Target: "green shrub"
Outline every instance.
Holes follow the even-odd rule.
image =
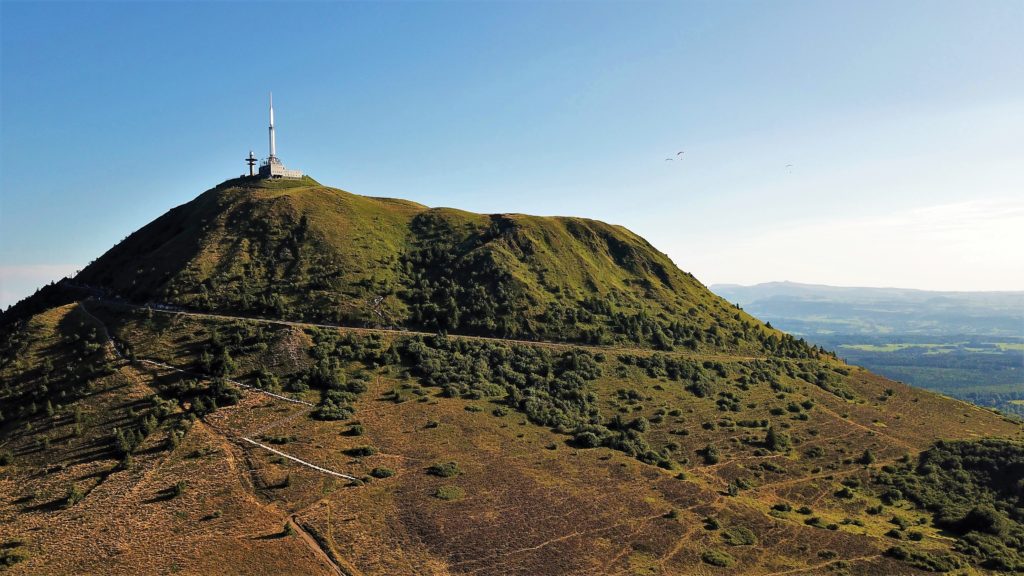
[[[730,567],[735,563],[735,559],[730,555],[723,551],[713,549],[704,552],[701,557],[702,561],[710,565],[718,567]]]
[[[370,473],[370,475],[376,478],[381,479],[390,477],[395,475],[395,471],[389,468],[383,467],[378,467],[373,469]]]
[[[444,463],[436,463],[432,465],[427,469],[427,473],[435,476],[448,478],[449,477],[453,477],[459,475],[461,472],[456,462],[448,462]]]
[[[733,546],[747,546],[757,544],[757,539],[754,533],[748,528],[741,526],[732,526],[722,532],[722,537],[726,544]]]
[[[27,553],[17,548],[21,546],[21,542],[12,542],[10,543],[5,543],[0,549],[0,568],[8,568],[27,559],[28,557]]]
[[[916,568],[932,572],[948,572],[962,567],[963,563],[955,556],[948,554],[934,554],[910,549],[904,546],[895,546],[886,550],[885,555],[903,561]]]
[[[855,495],[853,491],[848,487],[845,486],[833,494],[838,498],[845,499],[852,499]]]
[[[705,463],[709,465],[713,465],[719,463],[720,459],[720,454],[718,450],[715,446],[707,445],[701,452]]]
[[[344,450],[345,454],[352,457],[367,457],[376,454],[376,449],[370,446],[359,446]]]
[[[186,492],[187,488],[187,482],[183,480],[179,480],[171,489],[171,497],[176,498],[182,496]]]
[[[576,434],[573,441],[574,445],[581,448],[594,448],[601,445],[601,440],[597,435],[589,431]]]
[[[767,431],[764,441],[764,446],[770,450],[779,452],[788,450],[791,445],[791,439],[787,434],[777,431],[774,426],[770,426]]]
[[[438,487],[434,493],[434,496],[442,500],[449,501],[461,499],[465,496],[465,491],[460,487],[452,485],[445,485]]]
[[[804,520],[804,524],[810,526],[818,528],[827,528],[828,526],[822,518],[815,516],[813,516]]]
[[[72,484],[63,500],[63,508],[69,508],[82,501],[85,497],[85,493],[75,485]]]
[[[268,435],[265,434],[259,437],[270,444],[275,445],[284,445],[296,440],[296,436]]]

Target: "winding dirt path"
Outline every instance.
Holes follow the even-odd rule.
[[[288,397],[274,393],[231,379],[223,378],[223,381],[255,393],[262,394],[283,401],[303,405],[310,407],[315,407],[312,403],[297,399]],[[137,362],[159,367],[206,380],[213,380],[215,377],[182,369],[166,363],[148,359],[138,359]]]
[[[240,437],[241,440],[250,444],[256,446],[299,464],[320,472],[326,474],[352,481],[360,481],[356,477],[321,467],[285,453],[247,437]]]
[[[301,522],[296,514],[288,516],[296,534],[311,551],[335,576],[354,576],[341,568],[328,551],[324,550],[318,540],[311,535]],[[308,468],[330,475],[350,480],[359,480],[355,477],[315,465],[245,437],[240,437],[241,440],[269,451]],[[83,302],[79,302],[79,309],[98,325],[105,339],[105,345],[109,347],[118,359],[124,359],[104,322],[88,311]],[[313,407],[311,403],[275,394],[232,380],[225,380],[248,391],[264,394],[278,400]],[[152,360],[140,359],[134,363],[159,367],[209,380],[210,376],[189,372],[170,365]],[[229,470],[236,474],[240,474],[234,454],[230,446],[224,446],[224,452]],[[231,441],[231,436],[212,427],[208,428],[226,440]],[[258,501],[248,489],[244,492],[259,506]],[[277,510],[274,505],[268,507]],[[156,471],[155,466],[150,472]],[[292,419],[294,415],[285,419]],[[247,484],[243,479],[243,485]]]
[[[318,540],[309,533],[299,519],[297,514],[291,514],[290,519],[291,523],[296,533],[322,562],[330,567],[331,571],[338,576],[350,576],[334,560],[331,554],[323,548]]]
[[[233,321],[245,321],[302,328],[323,328],[370,334],[394,334],[406,336],[436,336],[436,333],[403,329],[355,327],[336,324],[304,322],[235,315],[211,313],[173,309],[167,309],[130,304],[123,302],[96,298],[95,301],[110,305],[139,310],[148,310],[160,314]],[[674,351],[659,351],[648,348],[592,345],[588,344],[516,339],[471,335],[450,334],[448,337],[474,341],[517,344],[565,350],[579,348],[619,354],[635,354],[648,355],[658,353],[681,357],[705,360],[734,361],[747,361],[766,360],[766,356],[755,356]]]

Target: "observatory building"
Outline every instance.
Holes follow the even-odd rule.
[[[270,107],[269,112],[270,116],[269,135],[269,157],[260,164],[258,175],[262,178],[303,178],[303,172],[299,170],[291,169],[286,168],[276,154],[276,146],[275,135],[273,102],[271,93],[270,100]],[[253,158],[251,150],[250,154],[246,161],[250,167],[250,175],[252,170]]]

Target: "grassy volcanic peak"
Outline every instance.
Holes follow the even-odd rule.
[[[540,217],[515,214],[482,215],[446,208],[429,208],[409,201],[363,197],[306,180],[273,182],[243,179],[228,181],[153,221],[91,264],[75,279],[137,302],[162,302],[196,310],[216,311],[363,326],[396,327],[474,335],[601,344],[619,343],[670,349],[771,353],[808,358],[817,352],[768,327],[720,299],[640,237],[625,228],[582,218]]]

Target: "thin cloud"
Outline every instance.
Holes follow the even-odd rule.
[[[920,207],[895,213],[850,219],[839,219],[772,230],[726,243],[700,257],[692,266],[698,276],[704,275],[712,282],[753,283],[781,279],[841,285],[865,285],[954,290],[1024,290],[1024,259],[1020,258],[1014,247],[1024,245],[1024,199],[1005,198],[988,200],[975,200]]]

